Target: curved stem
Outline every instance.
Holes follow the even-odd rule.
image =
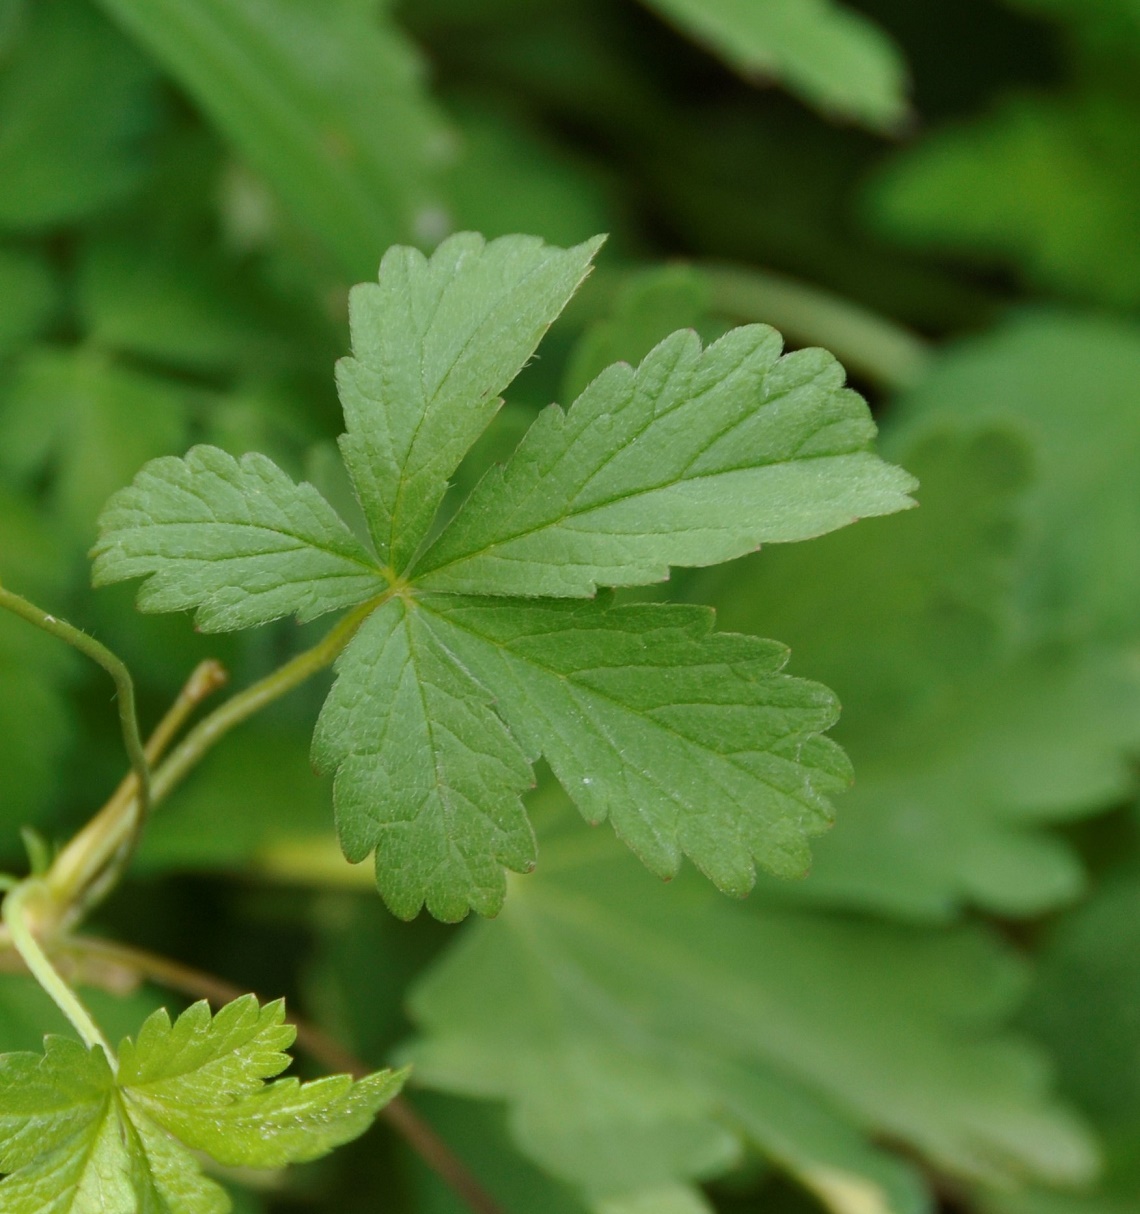
[[[226,733],[333,662],[374,608],[392,591],[377,599],[370,600],[343,617],[317,645],[301,654],[270,675],[230,699],[199,723],[154,772],[150,782],[150,806],[159,804]],[[109,883],[98,878],[110,864],[116,878],[122,868],[114,860],[132,848],[137,818],[137,786],[121,786],[104,808],[70,842],[60,854],[47,879],[58,903],[66,908],[65,925],[75,926],[87,906],[81,895],[90,886],[98,897],[109,891]],[[160,753],[189,712],[188,686],[150,743]],[[218,676],[221,668],[214,665],[202,680],[201,689],[210,690],[219,685]],[[181,718],[169,728],[165,726],[172,715]]]
[[[151,775],[138,724],[133,680],[125,664],[105,646],[72,625],[45,612],[27,600],[0,585],[0,606],[70,645],[99,665],[110,675],[116,687],[121,729],[125,748],[135,777],[137,793],[132,802],[132,832],[137,832],[145,821],[152,802]]]
[[[89,1048],[102,1048],[113,1071],[117,1069],[117,1059],[109,1044],[78,997],[52,964],[40,944],[28,920],[28,901],[37,897],[49,899],[51,895],[42,881],[34,879],[19,883],[3,900],[2,914],[11,942],[39,984],[50,996]]]
[[[205,999],[216,1006],[227,1004],[248,992],[223,979],[162,956],[111,941],[87,937],[73,937],[59,942],[59,950],[77,957],[128,970],[139,976],[194,999]],[[475,1214],[505,1214],[501,1207],[429,1124],[403,1096],[397,1096],[379,1114]],[[291,1014],[287,1018],[296,1030],[296,1045],[331,1069],[360,1079],[372,1070],[317,1026]]]
[[[895,390],[911,386],[921,378],[930,359],[930,345],[911,331],[832,293],[773,272],[708,264],[699,267],[710,291],[710,303],[714,311],[742,320],[767,322],[795,341],[822,346],[834,354],[846,368],[887,389]]]

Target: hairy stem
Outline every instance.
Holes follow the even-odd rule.
[[[117,1059],[109,1044],[76,994],[55,968],[42,948],[33,929],[34,907],[28,907],[37,900],[50,902],[51,895],[42,881],[32,878],[19,884],[4,897],[2,916],[11,942],[38,983],[50,996],[89,1048],[102,1048],[113,1071],[117,1069]]]
[[[81,962],[94,962],[100,966],[118,967],[194,999],[204,999],[219,1007],[248,992],[224,979],[149,952],[110,941],[88,937],[74,937],[59,941],[58,950]],[[475,1214],[505,1214],[501,1207],[429,1124],[404,1097],[396,1097],[379,1114]],[[297,1031],[297,1045],[316,1060],[335,1071],[361,1078],[372,1070],[317,1026],[291,1015],[287,1018]]]
[[[700,268],[710,290],[710,303],[714,310],[740,320],[770,323],[794,341],[821,345],[833,353],[848,369],[885,388],[895,390],[909,387],[921,378],[931,355],[929,345],[913,332],[834,294],[777,273],[708,264]]]
[[[105,646],[72,625],[45,612],[26,599],[0,586],[0,606],[72,646],[104,669],[113,680],[116,688],[123,742],[136,780],[136,794],[131,800],[132,830],[137,830],[146,819],[152,802],[151,775],[138,724],[133,681],[125,664]]]

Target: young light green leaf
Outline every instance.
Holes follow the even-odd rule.
[[[135,1042],[123,1041],[118,1075],[113,1073],[103,1052],[61,1037],[47,1037],[44,1054],[10,1054],[0,1057],[0,1170],[10,1174],[0,1182],[0,1202],[9,1214],[135,1214],[139,1211],[175,1211],[179,1214],[225,1214],[231,1205],[223,1190],[202,1174],[192,1151],[201,1149],[228,1166],[271,1168],[313,1159],[360,1135],[401,1086],[404,1073],[380,1072],[356,1082],[344,1074],[301,1085],[293,1078],[264,1083],[284,1070],[295,1031],[285,1024],[281,1001],[260,1007],[253,996],[245,996],[212,1015],[206,1003],[195,1004],[173,1024],[163,1009],[149,1017]]]
[[[895,127],[906,114],[906,69],[897,46],[882,29],[846,5],[829,0],[765,0],[764,4],[743,0],[646,0],[649,6],[719,54],[728,63],[748,78],[783,80],[792,91],[825,112],[851,117],[877,129]]]
[[[535,861],[535,838],[518,796],[534,782],[527,758],[489,704],[490,696],[437,640],[428,617],[395,598],[371,616],[338,662],[338,678],[322,712],[314,739],[314,759],[318,767],[336,773],[337,824],[347,858],[359,862],[375,849],[377,882],[390,908],[401,917],[412,918],[424,903],[437,918],[455,922],[473,908],[484,914],[496,914],[506,893],[502,866],[529,872]]]
[[[499,395],[532,356],[539,341],[586,275],[601,238],[565,251],[546,246],[535,237],[509,236],[487,243],[477,234],[465,233],[448,238],[428,260],[415,249],[391,248],[381,264],[379,282],[355,286],[350,301],[354,356],[338,364],[338,382],[348,430],[340,444],[381,560],[401,573],[425,537],[454,469],[501,405]]]
[[[238,460],[214,447],[199,446],[182,459],[170,457],[150,462],[128,487],[113,495],[100,518],[100,539],[93,550],[96,586],[147,575],[139,596],[140,608],[151,611],[197,610],[196,623],[205,631],[226,631],[260,624],[292,614],[305,621],[361,602],[381,592],[388,585],[376,562],[312,485],[295,483],[264,455],[248,454]]]
[[[301,0],[267,5],[257,0],[102,0],[102,6],[149,49],[211,118],[253,169],[269,182],[289,210],[330,251],[350,280],[373,270],[384,247],[392,240],[410,239],[439,208],[430,179],[447,144],[446,128],[424,89],[419,60],[395,24],[370,5],[348,0]]]
[[[869,450],[876,430],[863,399],[843,386],[843,368],[823,350],[807,350],[780,358],[780,335],[764,325],[737,328],[704,351],[695,333],[678,332],[657,346],[635,370],[619,364],[598,376],[566,414],[552,406],[537,420],[507,467],[491,471],[416,567],[416,581],[427,589],[510,595],[590,596],[599,588],[665,580],[670,565],[702,566],[729,560],[767,543],[809,539],[864,517],[892,513],[908,506],[915,481],[900,469],[886,465]]]
[[[603,603],[513,601],[428,595],[422,605],[443,645],[493,692],[498,709],[529,755],[542,754],[587,819],[595,824],[607,819],[652,871],[665,878],[675,875],[685,854],[724,891],[743,896],[755,881],[754,860],[781,876],[801,875],[809,865],[807,838],[824,830],[832,819],[826,795],[845,788],[850,773],[841,750],[820,736],[837,719],[838,705],[827,688],[782,674],[788,650],[773,641],[710,631],[713,617],[707,609],[660,604],[609,608]]]
[[[412,1050],[419,1081],[465,1096],[508,1102],[517,1145],[548,1170],[600,1197],[725,1173],[748,1142],[815,1190],[831,1210],[917,1214],[928,1207],[921,1178],[895,1152],[872,1146],[872,1139],[902,1143],[938,1172],[1002,1183],[1080,1181],[1095,1169],[1095,1151],[1083,1126],[1042,1088],[1042,1056],[1003,1030],[1022,985],[1019,963],[993,937],[975,928],[926,933],[888,923],[730,903],[684,877],[668,891],[656,885],[604,838],[585,850],[572,832],[543,839],[545,866],[513,896],[499,920],[469,927],[413,992],[411,1008],[422,1037]]]

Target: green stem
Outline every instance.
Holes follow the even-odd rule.
[[[151,781],[151,805],[159,804],[226,733],[333,662],[371,612],[393,592],[389,591],[379,599],[370,600],[341,619],[323,640],[259,682],[230,699],[199,723],[157,768]],[[46,879],[59,906],[65,907],[64,926],[72,927],[81,919],[88,905],[83,899],[84,892],[96,882],[99,896],[108,892],[99,877],[131,841],[136,813],[134,790],[123,790],[75,836],[58,857]]]
[[[116,687],[121,729],[125,748],[137,781],[138,793],[134,799],[132,834],[140,830],[149,812],[152,800],[150,770],[139,729],[133,681],[125,664],[105,646],[72,625],[45,612],[26,599],[0,585],[0,606],[73,647],[100,666],[110,675]]]
[[[930,345],[914,333],[839,296],[776,273],[726,266],[704,265],[699,268],[710,290],[710,303],[714,311],[742,320],[767,322],[797,342],[819,345],[833,353],[846,368],[885,388],[895,390],[911,386],[921,378],[930,360]]]
[[[52,964],[43,950],[29,922],[28,901],[37,897],[52,905],[51,895],[45,884],[36,878],[19,883],[3,900],[2,916],[12,943],[39,984],[50,996],[89,1048],[101,1047],[113,1071],[117,1069],[117,1059],[109,1044],[78,997]]]

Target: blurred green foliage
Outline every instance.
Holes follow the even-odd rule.
[[[513,880],[502,917],[452,928],[392,920],[364,875],[338,858],[327,785],[310,772],[307,740],[327,683],[304,687],[219,748],[158,815],[130,878],[97,927],[274,995],[282,993],[372,1063],[415,1058],[412,1097],[512,1214],[921,1214],[1131,1214],[1140,1204],[1140,822],[1135,813],[1140,730],[1140,5],[1134,0],[764,0],[417,0],[0,0],[0,579],[94,632],[131,662],[150,726],[201,657],[219,656],[242,687],[316,639],[312,629],[276,623],[238,637],[199,637],[187,620],[138,616],[126,591],[90,591],[87,556],[100,506],[147,459],[208,440],[235,455],[261,450],[342,506],[351,497],[332,447],[340,426],[331,367],[348,349],[347,292],[396,240],[431,248],[452,230],[529,231],[563,246],[609,231],[603,263],[511,391],[507,406],[458,471],[444,509],[454,508],[489,463],[505,459],[540,406],[569,399],[609,361],[639,359],[676,327],[712,338],[740,321],[761,321],[839,356],[880,417],[883,453],[921,478],[920,509],[623,596],[716,603],[720,626],[788,641],[792,672],[835,687],[857,779],[803,882],[765,881],[739,904],[684,876],[664,887],[570,815],[549,779],[530,798],[543,846],[537,874]],[[23,825],[61,842],[94,811],[123,775],[114,714],[104,678],[9,618],[0,619],[0,849],[4,867],[19,866]],[[256,1190],[233,1180],[238,1210],[457,1214],[463,1207],[401,1144],[379,1128],[364,1144]],[[27,1048],[60,1024],[25,978],[0,977],[0,1050]],[[110,1032],[133,1031],[161,996],[149,987],[126,998],[91,992]]]

